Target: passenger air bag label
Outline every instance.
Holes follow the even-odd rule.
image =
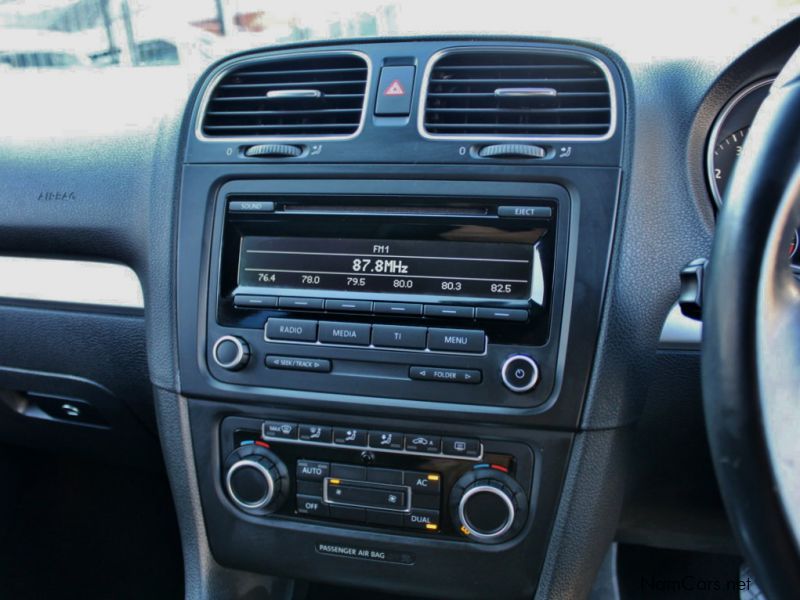
[[[321,554],[340,557],[410,565],[415,564],[415,555],[403,552],[395,552],[373,547],[354,546],[335,543],[316,543],[316,551]]]

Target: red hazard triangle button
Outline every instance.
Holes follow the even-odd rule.
[[[398,79],[395,79],[384,91],[384,96],[405,96],[405,91],[402,85]]]
[[[375,114],[389,116],[406,116],[410,114],[415,74],[415,66],[390,66],[382,67],[377,92]]]

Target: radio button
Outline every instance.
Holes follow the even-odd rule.
[[[365,430],[352,428],[334,428],[333,437],[334,444],[367,447],[367,431]]]
[[[309,481],[321,481],[328,476],[330,469],[329,463],[309,460],[297,460],[296,475],[298,479]]]
[[[331,443],[332,439],[332,432],[331,427],[314,425],[299,425],[299,439],[301,440],[320,443]]]
[[[330,322],[320,321],[319,328],[318,338],[320,342],[357,345],[369,345],[371,328],[370,324],[348,323]]]
[[[271,318],[267,321],[266,328],[266,337],[273,340],[304,341],[316,341],[317,335],[317,321],[276,318]]]
[[[449,368],[435,367],[412,366],[409,370],[410,379],[443,382],[449,382],[475,384],[481,383],[482,378],[482,374],[480,370],[473,370]]]
[[[373,311],[376,314],[386,315],[393,314],[411,316],[421,316],[423,309],[422,304],[395,302],[374,302]]]
[[[517,309],[500,309],[480,307],[476,309],[476,318],[483,319],[517,321],[527,321],[529,315],[527,310]]]
[[[234,306],[237,308],[275,308],[277,305],[277,298],[272,296],[248,295],[238,294],[234,296]]]
[[[370,313],[372,310],[372,302],[365,300],[347,300],[327,299],[325,302],[325,309],[328,311],[362,313]]]
[[[297,494],[297,509],[298,513],[307,515],[327,517],[329,514],[329,509],[327,505],[323,503],[322,497],[305,495]]]
[[[369,431],[369,445],[371,448],[382,449],[403,450],[403,434],[394,432],[376,431]]]
[[[424,314],[426,317],[449,318],[458,318],[473,319],[475,308],[466,306],[442,305],[425,305],[424,310]]]
[[[485,347],[485,334],[483,331],[471,330],[449,329],[430,328],[428,331],[428,348],[432,350],[470,352],[483,352]]]
[[[322,310],[324,305],[324,300],[319,298],[280,297],[278,302],[279,308],[286,309],[317,310]]]
[[[407,434],[405,437],[405,450],[409,451],[436,454],[441,453],[441,438],[438,436],[431,436],[419,434]]]
[[[326,373],[331,371],[331,361],[324,359],[298,357],[278,356],[267,355],[265,359],[265,364],[268,368],[279,369],[315,372],[322,372]]]
[[[373,325],[372,332],[372,343],[376,346],[401,348],[412,349],[424,349],[427,329],[423,327],[384,325]]]

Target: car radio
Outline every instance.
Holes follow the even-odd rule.
[[[209,314],[208,362],[211,373],[222,381],[267,387],[274,381],[283,389],[334,390],[365,394],[380,388],[380,396],[432,400],[454,399],[469,403],[528,405],[542,403],[552,382],[554,310],[560,306],[563,281],[557,238],[564,236],[569,197],[562,187],[544,184],[492,184],[491,195],[474,195],[485,184],[477,183],[460,193],[455,185],[443,196],[440,182],[392,182],[393,193],[386,193],[387,182],[363,182],[357,195],[345,181],[329,182],[318,194],[310,191],[313,182],[240,182],[226,183],[218,193],[213,251],[219,269],[212,275]],[[443,383],[457,386],[445,391]]]

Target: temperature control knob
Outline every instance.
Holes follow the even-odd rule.
[[[523,489],[512,477],[490,466],[477,468],[461,477],[454,486],[451,492],[450,508],[456,528],[468,539],[478,542],[490,544],[503,542],[516,535],[525,523],[527,513],[528,499]]]
[[[224,487],[230,500],[240,509],[251,514],[263,515],[272,513],[279,509],[285,501],[289,490],[289,473],[284,463],[272,452],[264,447],[253,444],[238,449],[229,455],[225,463]]]
[[[235,336],[227,335],[219,338],[214,344],[212,350],[212,356],[217,365],[228,370],[235,371],[244,368],[248,363],[250,356],[250,349],[248,343],[241,338]]]

